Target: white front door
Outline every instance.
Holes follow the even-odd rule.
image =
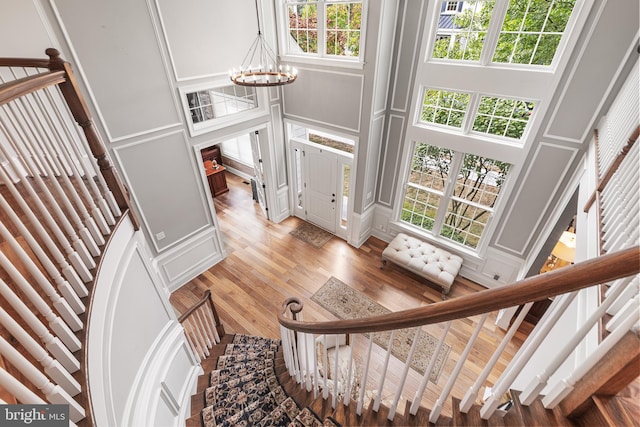
[[[265,187],[265,179],[260,143],[260,138],[259,131],[255,131],[250,134],[250,137],[252,149],[254,173],[254,180],[255,180],[257,200],[261,208],[265,218],[269,219]]]
[[[304,170],[303,174],[306,197],[305,211],[307,220],[321,227],[330,232],[335,233],[336,229],[336,209],[338,197],[337,180],[337,170],[338,158],[336,154],[327,150],[321,149],[308,145],[304,147]]]

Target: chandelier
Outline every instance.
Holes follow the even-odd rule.
[[[261,32],[257,0],[255,0],[256,8],[256,14],[258,26],[258,32],[257,36],[246,55],[239,69],[234,69],[230,70],[230,79],[235,84],[243,86],[263,87],[278,86],[293,83],[297,77],[297,70],[288,65],[284,66],[279,62],[275,53],[269,46]]]

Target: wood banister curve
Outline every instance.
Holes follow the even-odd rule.
[[[306,322],[289,319],[282,313],[278,313],[278,320],[280,324],[291,330],[309,333],[336,334],[372,332],[408,328],[463,318],[544,299],[635,274],[640,273],[640,246],[633,247],[519,281],[514,284],[481,291],[477,293],[434,303],[427,306],[395,312],[383,315],[358,319],[317,322]],[[289,298],[283,306],[284,309],[293,298]]]
[[[44,88],[65,82],[67,77],[65,71],[45,71],[45,72],[35,75],[25,77],[8,82],[0,85],[0,105],[3,105],[21,97]]]

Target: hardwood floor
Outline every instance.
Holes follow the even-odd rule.
[[[268,221],[263,217],[259,207],[252,199],[250,185],[240,177],[227,173],[229,192],[214,199],[218,220],[228,257],[172,294],[171,301],[178,313],[182,313],[201,296],[206,289],[210,289],[221,320],[228,333],[242,333],[279,338],[279,328],[276,315],[285,299],[293,296],[301,299],[305,306],[303,312],[305,320],[335,320],[331,314],[309,299],[332,275],[393,311],[426,305],[442,300],[440,289],[427,284],[419,278],[399,268],[380,268],[380,255],[387,243],[374,237],[370,238],[358,249],[335,236],[319,249],[288,234],[302,221],[292,216],[278,224]],[[504,331],[495,327],[495,313],[490,315],[460,377],[456,380],[452,395],[461,399],[481,371],[504,335]],[[454,321],[446,341],[452,348],[437,386],[430,383],[422,402],[433,404],[446,383],[480,316],[472,318]],[[516,351],[530,329],[530,324],[520,329],[501,357],[488,382],[492,384]],[[482,286],[463,278],[457,278],[448,297],[453,298],[482,290]],[[411,400],[421,378],[415,371],[411,370],[403,398]],[[384,399],[393,399],[397,378],[391,373],[383,394]],[[384,352],[378,347],[372,358],[372,363],[381,365]],[[439,338],[442,325],[430,325],[424,329]],[[393,358],[389,372],[401,370],[399,362]],[[446,399],[443,414],[451,413],[451,399]],[[362,336],[355,341],[357,347],[364,347],[366,340]],[[370,369],[383,369],[373,365]],[[368,390],[376,387],[367,385]],[[359,352],[356,348],[356,361]]]

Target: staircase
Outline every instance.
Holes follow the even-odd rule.
[[[201,361],[205,374],[198,379],[198,392],[191,397],[192,415],[186,422],[186,427],[206,427],[243,425],[270,426],[361,426],[379,425],[412,426],[586,426],[590,425],[619,426],[637,426],[638,424],[621,398],[593,397],[594,405],[579,419],[570,419],[564,416],[560,408],[546,409],[539,398],[527,406],[520,404],[519,392],[511,391],[512,405],[508,411],[498,411],[487,420],[481,418],[479,405],[474,405],[465,413],[460,410],[460,400],[453,397],[453,416],[440,416],[435,424],[429,422],[430,409],[421,406],[415,415],[409,415],[410,401],[406,405],[403,413],[397,412],[392,422],[387,419],[389,408],[383,404],[376,413],[370,405],[363,410],[362,415],[357,415],[355,402],[347,406],[339,402],[334,409],[329,399],[318,396],[302,387],[288,374],[279,340],[247,335],[223,335],[219,344],[213,346],[209,357]]]
[[[263,426],[341,426],[331,416],[321,419],[311,407],[300,405],[290,394],[296,385],[292,380],[286,380],[287,375],[279,340],[247,335],[238,334],[223,337],[220,343],[212,348],[210,356],[201,362],[205,373],[198,381],[198,393],[192,396],[192,417],[185,422],[187,427],[202,426],[206,427],[248,425]]]

